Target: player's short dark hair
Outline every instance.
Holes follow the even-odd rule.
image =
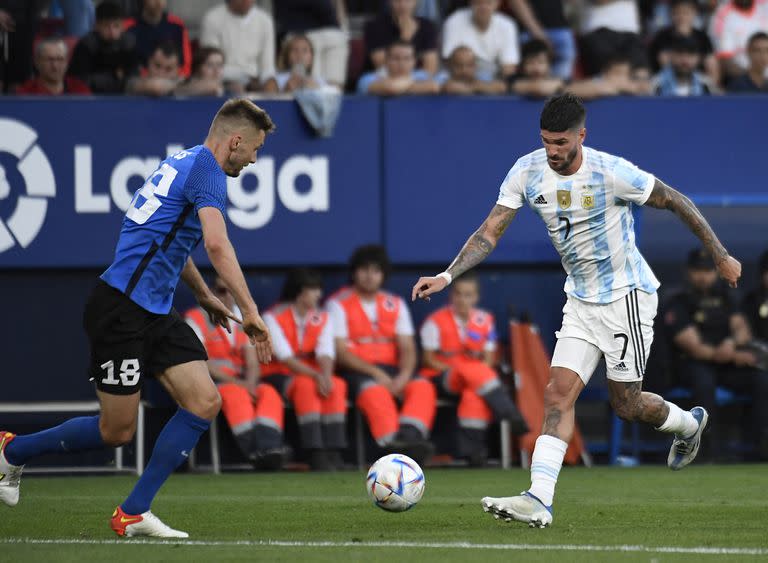
[[[762,31],[758,31],[750,36],[747,42],[747,49],[751,49],[756,41],[763,40],[768,40],[768,33]]]
[[[553,96],[546,102],[542,110],[540,120],[540,129],[553,132],[563,132],[580,128],[584,126],[586,115],[586,110],[581,99],[570,93],[564,93],[564,94]]]
[[[222,50],[216,47],[206,46],[199,48],[195,53],[192,59],[191,68],[191,75],[194,76],[198,74],[201,68],[207,61],[210,56],[214,54],[220,54],[224,59],[225,56]]]
[[[223,122],[231,120],[234,121],[239,120],[248,122],[254,127],[267,133],[271,133],[276,129],[275,125],[267,112],[249,100],[244,98],[234,98],[225,102],[219,110],[214,118],[212,127]]]
[[[349,269],[352,274],[359,269],[371,265],[375,265],[380,268],[386,277],[391,273],[391,264],[386,250],[383,246],[371,244],[362,246],[356,248],[349,260]]]
[[[122,19],[126,16],[125,15],[120,4],[111,0],[104,0],[95,8],[95,21],[102,21]]]
[[[521,60],[524,61],[529,58],[542,54],[546,54],[549,61],[552,62],[552,52],[547,43],[539,39],[531,39],[523,44],[521,48]]]
[[[181,61],[181,55],[176,44],[171,40],[164,40],[155,44],[150,56],[153,56],[156,52],[160,51],[164,56],[169,57],[176,57],[178,61]]]
[[[287,274],[283,284],[279,300],[282,302],[292,302],[306,289],[314,289],[318,288],[322,289],[322,277],[317,271],[306,268],[292,268]]]

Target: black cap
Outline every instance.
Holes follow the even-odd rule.
[[[699,43],[695,40],[693,36],[686,36],[679,34],[675,34],[675,35],[670,42],[669,50],[673,52],[684,53],[693,53],[698,54],[702,51]]]
[[[768,272],[768,251],[767,249],[761,256],[759,260],[759,270],[760,274],[764,274],[764,273]]]
[[[710,255],[703,249],[695,249],[690,252],[688,256],[687,265],[689,269],[698,270],[714,270],[715,268],[714,262]]]
[[[119,3],[113,0],[104,0],[95,9],[95,21],[115,20],[124,18],[124,13]]]

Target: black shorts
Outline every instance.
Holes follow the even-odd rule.
[[[187,325],[175,309],[164,315],[149,312],[131,300],[123,293],[100,281],[91,294],[85,307],[83,322],[91,347],[91,358],[88,377],[95,382],[98,390],[111,394],[128,395],[140,391],[144,375],[152,377],[161,373],[170,367],[196,360],[207,360],[207,354],[201,342],[191,327]]]

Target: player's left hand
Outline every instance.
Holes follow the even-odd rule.
[[[737,288],[737,283],[741,275],[742,266],[740,262],[731,256],[729,254],[725,259],[721,260],[716,266],[718,272],[721,278],[728,282],[729,286],[733,288]]]
[[[204,296],[198,297],[198,303],[208,314],[210,319],[213,324],[221,326],[229,333],[231,333],[230,319],[241,324],[241,320],[235,316],[233,312],[228,309],[216,296],[211,293]]]
[[[273,353],[271,337],[268,329],[265,323],[259,314],[254,310],[253,312],[244,314],[242,323],[243,329],[249,337],[251,343],[254,345],[259,362],[265,364],[270,362]]]
[[[430,301],[429,295],[443,290],[448,284],[447,280],[443,277],[436,276],[434,277],[420,277],[412,289],[412,301],[415,301],[417,297]]]

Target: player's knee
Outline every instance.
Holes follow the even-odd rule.
[[[135,424],[123,425],[119,425],[105,424],[100,426],[100,430],[103,442],[106,446],[117,447],[125,445],[131,442],[135,433],[136,428]]]
[[[640,418],[641,410],[641,406],[639,402],[633,400],[629,401],[621,399],[612,399],[611,405],[616,415],[624,421],[631,422],[638,420]]]
[[[186,408],[198,417],[208,420],[212,420],[217,416],[220,411],[222,403],[221,396],[215,388],[195,398],[195,401]]]

